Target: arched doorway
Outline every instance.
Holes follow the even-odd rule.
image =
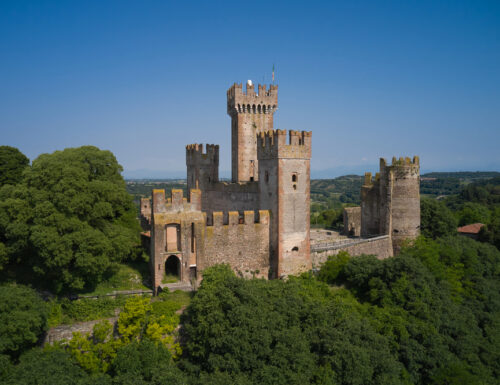
[[[170,255],[167,259],[165,263],[165,278],[170,281],[175,280],[180,280],[180,267],[181,269],[180,261],[178,257],[174,255]],[[166,282],[169,283],[171,282]]]

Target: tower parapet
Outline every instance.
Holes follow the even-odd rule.
[[[252,114],[273,114],[277,108],[278,85],[270,85],[268,90],[266,90],[266,85],[258,85],[258,93],[255,92],[254,84],[247,83],[246,87],[246,91],[243,91],[242,83],[238,84],[234,83],[227,92],[227,111],[228,115],[232,116],[239,113]]]
[[[218,171],[219,165],[219,145],[209,144],[206,145],[206,152],[203,151],[203,144],[191,144],[186,146],[187,183],[188,191],[193,188],[199,188],[205,191],[208,190],[210,185],[219,181]]]
[[[186,147],[186,161],[187,165],[196,164],[201,164],[210,165],[214,163],[218,164],[219,154],[219,145],[211,144],[207,144],[205,153],[203,150],[203,144],[187,144]]]
[[[312,133],[307,131],[298,131],[290,130],[288,140],[287,142],[287,131],[278,129],[279,130],[271,130],[260,133],[257,138],[257,151],[258,159],[286,158],[311,159],[311,145]]]
[[[183,190],[179,189],[172,189],[170,193],[170,198],[166,198],[165,191],[164,189],[153,189],[152,194],[152,212],[153,216],[156,214],[177,212],[182,211],[201,211],[201,191],[198,189],[193,189],[189,190],[189,199],[184,197]]]

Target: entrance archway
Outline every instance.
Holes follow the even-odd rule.
[[[174,277],[178,280],[180,280],[180,261],[178,257],[174,255],[170,255],[167,259],[165,263],[165,275],[169,278],[174,278]]]

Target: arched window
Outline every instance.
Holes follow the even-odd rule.
[[[178,257],[174,255],[170,255],[167,259],[165,263],[165,275],[169,276],[168,277],[168,278],[175,277],[180,280],[180,275],[181,265],[180,261]]]
[[[262,110],[265,115],[266,113],[266,105],[263,105]]]
[[[292,252],[298,252],[299,250],[300,249],[296,246],[292,248]]]
[[[261,106],[260,103],[257,107],[257,111],[259,114],[263,111],[261,111]]]
[[[255,115],[256,111],[256,106],[254,103],[252,107],[252,111]]]

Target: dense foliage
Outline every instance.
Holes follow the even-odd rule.
[[[29,159],[16,148],[8,146],[0,146],[0,187],[6,184],[14,185],[21,181],[23,172],[29,164]]]
[[[371,323],[378,326],[377,331],[389,339],[393,354],[404,364],[412,383],[471,383],[494,384],[500,375],[500,323],[498,319],[500,308],[500,252],[494,248],[463,237],[452,237],[433,241],[422,238],[411,248],[406,249],[397,257],[381,261],[371,257],[354,258],[345,263],[332,258],[323,269],[328,269],[328,264],[341,265],[340,269],[330,269],[336,273],[322,278],[333,284],[342,284],[360,301],[371,316]]]
[[[20,285],[2,285],[0,288],[0,354],[7,354],[13,357],[17,357],[24,351],[34,346],[38,341],[47,328],[48,309],[45,303],[42,299],[35,291],[28,287]]]
[[[310,277],[297,278],[286,281],[244,280],[236,277],[228,266],[223,265],[209,270],[205,276],[199,291],[189,307],[184,324],[186,342],[185,347],[185,359],[191,372],[211,381],[220,376],[225,377],[225,383],[266,384],[299,384],[314,383],[337,384],[399,383],[404,376],[404,368],[390,353],[388,341],[376,333],[375,329],[366,322],[366,317],[357,311],[354,301],[332,293],[327,286]]]
[[[457,233],[458,220],[453,213],[443,202],[432,199],[421,199],[421,234],[427,237],[434,238],[455,234]]]
[[[148,298],[134,297],[127,301],[114,333],[110,324],[104,322],[96,324],[92,337],[76,334],[71,343],[32,354],[47,365],[41,370],[30,355],[22,356],[20,364],[7,367],[2,375],[9,380],[38,378],[38,369],[49,377],[59,371],[46,361],[51,355],[80,381],[68,383],[164,384],[290,384],[496,384],[500,374],[500,253],[494,246],[457,236],[449,236],[434,240],[422,237],[396,257],[382,261],[370,256],[350,257],[346,252],[330,258],[315,276],[308,274],[283,281],[247,280],[237,277],[227,265],[220,265],[205,270],[203,282],[182,317],[182,353],[176,345],[175,330],[179,320],[177,312],[181,305],[167,294],[152,302]]]
[[[451,237],[434,241],[423,238],[397,257],[381,261],[369,256],[350,258],[345,252],[330,259],[319,272],[318,280],[345,287],[330,289],[310,276],[281,281],[243,280],[235,277],[229,268],[222,266],[210,270],[188,310],[185,321],[185,366],[193,373],[211,381],[221,376],[229,383],[262,383],[402,384],[473,383],[494,384],[500,375],[500,354],[497,348],[500,342],[500,252],[494,248],[463,237]]]
[[[18,279],[25,275],[32,281],[49,284],[51,289],[57,292],[65,290],[78,290],[96,285],[107,271],[118,262],[133,256],[139,241],[139,230],[132,201],[125,189],[125,184],[120,174],[122,169],[111,152],[99,150],[95,147],[87,146],[42,155],[33,161],[32,167],[24,171],[24,179],[15,186],[6,185],[0,191],[0,243],[0,262]]]

